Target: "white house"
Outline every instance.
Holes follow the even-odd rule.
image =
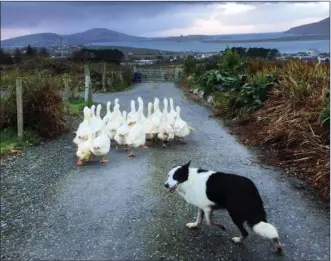
[[[310,48],[309,50],[308,48],[308,55],[311,57],[317,57],[321,54],[320,53],[318,50],[314,48]]]

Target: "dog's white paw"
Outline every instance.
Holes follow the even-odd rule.
[[[232,240],[234,243],[241,243],[242,239],[241,237],[233,237]]]
[[[192,223],[186,223],[186,227],[190,228],[194,228],[198,226],[197,225],[195,222],[190,222]]]

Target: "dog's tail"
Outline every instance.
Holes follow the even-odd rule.
[[[262,222],[260,222],[252,227],[253,231],[257,234],[263,237],[270,239],[279,238],[278,232],[276,228],[272,225],[268,223],[264,222],[260,221]]]
[[[277,230],[272,224],[261,221],[252,227],[252,229],[254,232],[262,237],[269,239],[271,239],[274,243],[278,252],[282,252],[282,248],[279,241],[279,235]]]

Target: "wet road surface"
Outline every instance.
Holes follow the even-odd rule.
[[[8,236],[5,244],[7,248],[11,245],[21,260],[147,260],[313,260],[329,260],[329,214],[325,206],[307,192],[293,188],[280,172],[256,164],[254,155],[236,141],[217,120],[209,118],[209,110],[185,98],[179,89],[170,84],[156,84],[141,84],[127,92],[108,94],[94,94],[94,101],[105,103],[118,97],[122,109],[129,111],[131,98],[143,97],[146,115],[147,102],[157,97],[161,100],[165,97],[173,97],[175,105],[181,106],[181,116],[198,131],[191,134],[185,145],[173,143],[165,150],[158,143],[146,150],[136,150],[136,158],[130,160],[125,151],[116,152],[113,147],[108,155],[109,163],[105,166],[97,162],[81,167],[75,167],[71,138],[66,140],[66,146],[58,145],[56,153],[48,158],[47,163],[40,162],[35,172],[44,168],[44,172],[51,173],[57,171],[58,178],[54,181],[51,177],[40,182],[53,184],[42,199],[37,197],[21,206],[18,212],[27,212],[29,217],[29,227],[23,223],[20,228],[24,233],[24,241]],[[279,257],[273,253],[272,244],[252,233],[241,246],[231,243],[232,236],[238,236],[239,232],[225,211],[216,212],[214,218],[227,226],[227,232],[214,228],[210,228],[204,223],[196,230],[191,230],[185,227],[185,222],[195,221],[197,209],[187,204],[177,193],[169,194],[163,186],[168,169],[174,165],[186,163],[191,158],[192,166],[240,174],[250,177],[258,187],[265,204],[269,221],[277,227],[284,247],[284,256]],[[47,155],[47,150],[42,147],[39,157]],[[64,158],[63,150],[70,152],[72,156]],[[55,166],[56,157],[62,156],[62,161]],[[44,207],[33,207],[42,201]],[[4,260],[11,259],[9,254],[4,256]],[[29,156],[23,156],[17,162],[21,161]],[[49,185],[39,184],[41,189]],[[26,155],[32,154],[27,150]]]

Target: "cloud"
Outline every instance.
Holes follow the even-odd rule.
[[[140,36],[162,36],[196,34],[227,34],[284,31],[294,26],[317,21],[329,16],[329,3],[323,2],[302,2],[298,3],[292,2],[210,2],[1,2],[1,39],[9,38],[27,34],[45,32],[52,32],[60,34],[69,34],[79,32],[93,28],[106,28],[128,34]]]

